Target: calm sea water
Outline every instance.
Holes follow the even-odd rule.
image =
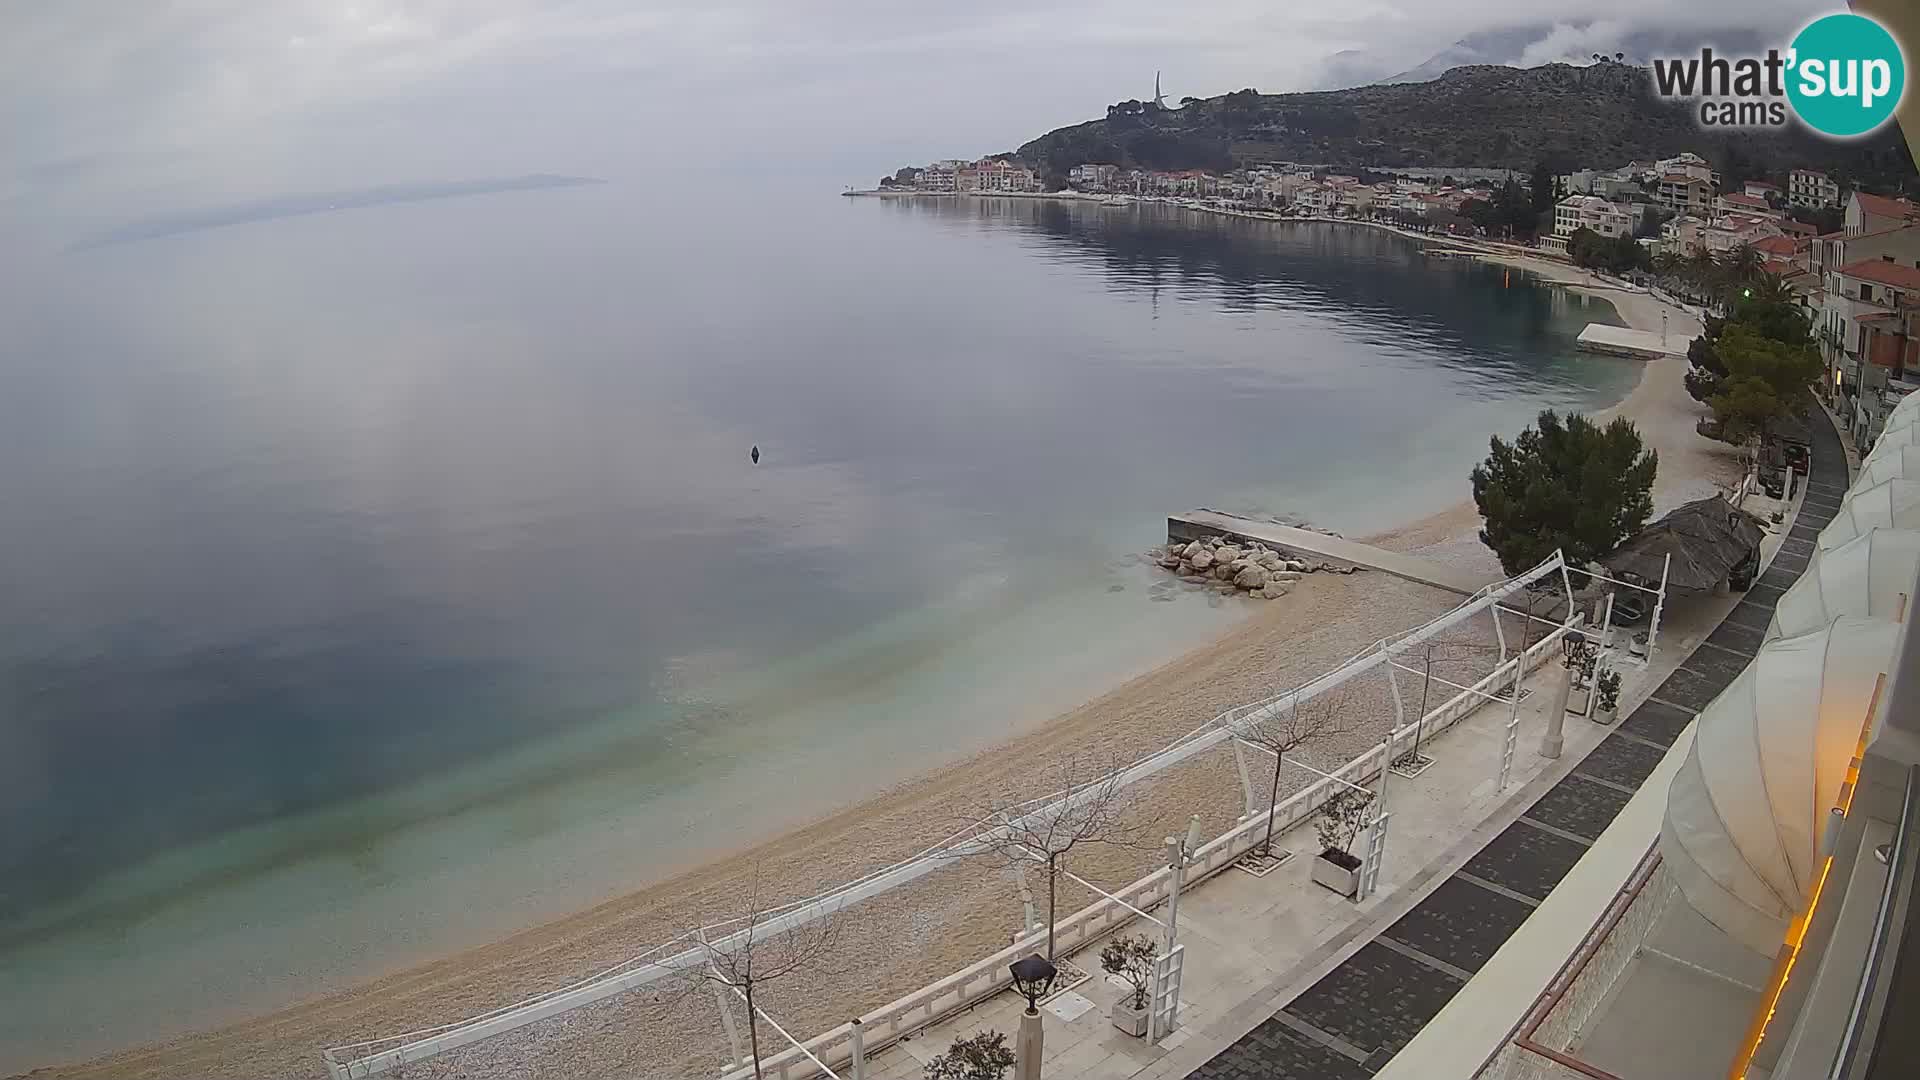
[[[292,1000],[577,908],[700,860],[705,844],[739,844],[996,741],[1188,646],[1245,610],[1195,596],[1150,603],[1147,571],[1126,558],[1161,538],[1166,513],[1199,505],[1307,520],[1357,535],[1457,502],[1490,431],[1515,431],[1541,406],[1599,407],[1624,395],[1637,369],[1572,352],[1574,334],[1614,313],[1485,265],[1423,257],[1403,239],[1352,227],[1255,224],[1164,209],[727,193],[666,199],[614,185],[322,214],[48,257],[4,305],[12,340],[0,358],[0,817],[0,1070],[20,1067]]]

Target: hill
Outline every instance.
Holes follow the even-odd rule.
[[[1264,95],[1250,89],[1163,110],[1135,100],[1109,106],[1107,118],[1058,129],[1019,147],[1018,156],[1056,177],[1077,163],[1098,162],[1157,169],[1223,169],[1266,161],[1292,161],[1337,166],[1459,166],[1529,170],[1543,160],[1559,170],[1669,157],[1688,150],[1707,156],[1732,182],[1756,174],[1776,175],[1794,167],[1817,167],[1888,188],[1902,186],[1915,170],[1895,127],[1855,144],[1829,143],[1795,127],[1776,133],[1740,132],[1730,137],[1700,128],[1688,107],[1655,98],[1647,68],[1611,62],[1586,65],[1550,64],[1538,67],[1465,66],[1427,82],[1383,84],[1320,92]]]

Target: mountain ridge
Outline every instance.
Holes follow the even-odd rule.
[[[1792,167],[1814,167],[1860,176],[1911,178],[1914,168],[1895,125],[1856,143],[1832,143],[1795,126],[1775,132],[1718,133],[1699,127],[1691,108],[1655,97],[1647,68],[1612,61],[1583,65],[1556,63],[1524,68],[1490,65],[1460,65],[1427,82],[1380,83],[1343,89],[1264,95],[1248,89],[1161,111],[1137,100],[1109,105],[1107,117],[1056,129],[1019,147],[1018,156],[1053,177],[1084,161],[1160,169],[1227,169],[1264,161],[1292,161],[1337,167],[1470,167],[1527,170],[1544,161],[1558,171],[1669,157],[1688,150],[1704,155],[1725,173],[1777,175]]]

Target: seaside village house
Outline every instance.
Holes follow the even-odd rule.
[[[1849,198],[1843,230],[1816,238],[1807,251],[1806,263],[1817,285],[1808,295],[1809,310],[1826,369],[1821,392],[1830,399],[1855,447],[1865,449],[1884,427],[1887,416],[1900,399],[1920,385],[1905,336],[1914,328],[1912,313],[1920,303],[1920,208],[1909,202],[1856,192]]]
[[[1788,204],[1793,207],[1819,209],[1840,206],[1840,193],[1838,184],[1822,172],[1808,169],[1794,169],[1789,176]]]
[[[1556,204],[1552,236],[1542,238],[1542,245],[1565,253],[1572,234],[1584,227],[1606,238],[1632,235],[1638,216],[1626,206],[1595,195],[1570,195]]]
[[[983,159],[973,162],[948,159],[934,162],[923,168],[913,181],[914,190],[939,193],[996,192],[1019,193],[1040,192],[1042,188],[1040,178],[1034,170],[1016,162],[1000,159]]]

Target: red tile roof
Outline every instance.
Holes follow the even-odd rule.
[[[1897,199],[1856,191],[1856,195],[1860,201],[1863,213],[1877,217],[1904,218],[1920,213],[1920,209],[1903,199]]]
[[[1768,203],[1761,197],[1736,193],[1721,196],[1721,200],[1730,205],[1763,210],[1771,209]]]
[[[1783,218],[1779,223],[1780,227],[1786,232],[1812,238],[1818,231],[1814,226],[1789,218]]]
[[[1752,246],[1756,251],[1765,255],[1790,257],[1798,253],[1801,249],[1799,244],[1791,238],[1783,236],[1770,236],[1754,242]]]
[[[1861,260],[1847,265],[1839,271],[1841,275],[1860,278],[1869,281],[1907,289],[1920,290],[1920,268],[1874,258]]]

